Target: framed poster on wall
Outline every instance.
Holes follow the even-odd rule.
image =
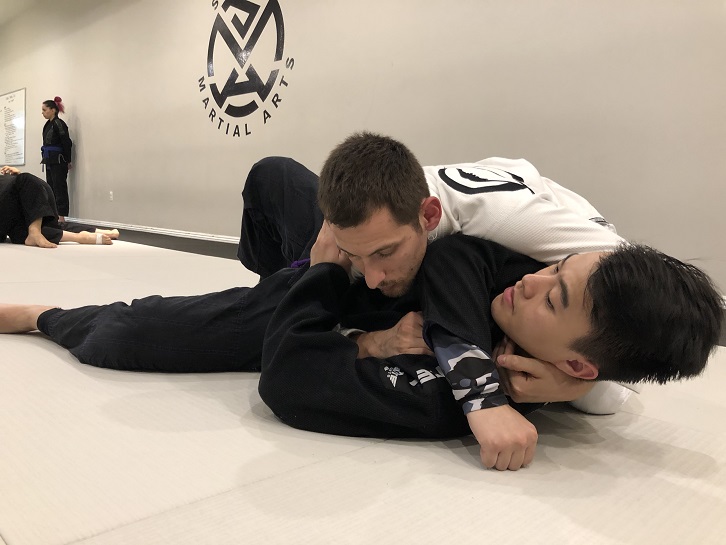
[[[25,148],[25,98],[26,88],[0,95],[0,108],[1,112],[0,127],[0,165],[21,166],[25,164],[24,152]]]

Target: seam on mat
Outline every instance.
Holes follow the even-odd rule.
[[[290,469],[286,471],[248,482],[243,485],[230,488],[221,492],[176,505],[169,508],[112,528],[100,532],[94,533],[79,539],[67,542],[63,545],[82,545],[85,541],[105,535],[177,510],[185,507],[194,505],[210,499],[226,495],[232,492],[246,488],[254,484],[257,484],[304,468],[313,467],[322,463],[338,458],[343,454],[324,459],[318,460],[312,463]],[[346,452],[345,456],[370,447],[370,444]],[[379,439],[375,444],[385,443],[389,439]]]

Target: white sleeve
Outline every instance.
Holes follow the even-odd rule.
[[[354,335],[359,334],[366,333],[366,331],[360,329],[354,328],[344,328],[338,323],[332,331],[339,333],[344,336],[349,338]]]
[[[489,238],[516,252],[524,254],[544,263],[553,263],[561,260],[573,253],[584,253],[596,251],[612,251],[624,240],[615,233],[592,221],[576,217],[566,209],[554,206],[550,203],[535,197],[509,210],[507,219],[492,227]]]
[[[581,411],[591,414],[612,414],[617,412],[620,408],[630,397],[633,392],[640,392],[640,385],[624,385],[614,382],[604,381],[602,382],[597,382],[592,390],[584,396],[576,400],[570,402],[571,405]]]
[[[614,250],[623,240],[614,230],[602,225],[607,223],[587,199],[547,178],[542,176],[532,164],[523,159],[513,160],[501,158],[489,158],[478,162],[481,166],[500,168],[509,174],[520,176],[527,190],[507,193],[490,193],[487,197],[497,196],[499,212],[497,219],[491,226],[488,238],[518,252],[546,263],[554,263],[573,253]]]
[[[586,199],[550,180],[541,176],[532,164],[522,159],[489,158],[475,163],[425,168],[429,185],[441,201],[444,215],[435,235],[443,235],[457,232],[494,241],[512,250],[546,263],[554,263],[573,253],[614,250],[624,240],[603,224],[607,225],[598,212]]]

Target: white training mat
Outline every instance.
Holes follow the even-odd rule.
[[[627,402],[622,412],[612,416],[588,416],[558,405],[532,415],[541,437],[533,465],[516,473],[481,470],[475,440],[406,441],[337,437],[294,430],[278,422],[257,395],[257,374],[165,375],[109,371],[80,364],[63,349],[37,334],[0,335],[0,545],[199,545],[278,544],[538,544],[726,544],[726,406],[726,349],[720,348],[702,379],[660,387],[650,386]],[[71,307],[150,295],[184,295],[215,291],[238,285],[254,285],[257,278],[235,261],[118,242],[111,247],[64,244],[54,251],[0,243],[0,302],[27,302]]]

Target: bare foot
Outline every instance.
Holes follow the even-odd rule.
[[[75,242],[81,244],[91,244],[93,245],[98,244],[109,245],[113,243],[109,235],[98,232],[90,233],[92,232],[84,231],[78,233],[74,233],[67,231],[63,231],[61,242]]]
[[[24,243],[25,245],[43,248],[56,248],[57,245],[49,241],[39,232],[30,231]]]
[[[83,231],[79,233],[77,233],[80,237],[75,241],[81,244],[98,244],[100,243],[105,245],[109,245],[113,243],[110,236],[106,234],[102,233],[91,233],[87,231]]]
[[[22,333],[37,330],[37,320],[40,314],[48,310],[56,307],[37,305],[5,304],[0,304],[0,333]]]
[[[109,236],[110,238],[114,240],[119,238],[120,234],[118,230],[116,229],[103,229],[97,228],[94,233],[101,233]]]

